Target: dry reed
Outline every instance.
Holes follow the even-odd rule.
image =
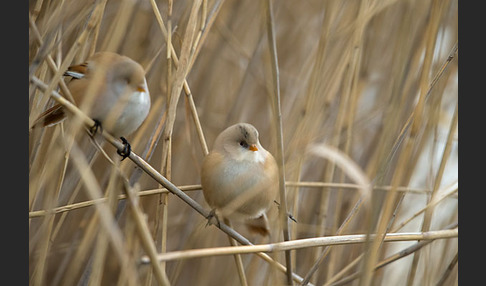
[[[197,1],[108,1],[38,0],[29,2],[29,126],[55,99],[80,115],[54,127],[29,130],[29,280],[32,285],[284,285],[458,285],[458,272],[457,77],[457,0],[270,1],[201,0]],[[250,122],[259,129],[262,145],[279,159],[283,195],[270,210],[271,235],[268,239],[250,234],[238,221],[209,227],[206,217],[210,211],[200,191],[200,165],[218,133],[235,122]],[[70,95],[62,76],[66,68],[103,49],[129,56],[144,65],[152,100],[151,112],[142,126],[128,138],[135,153],[121,163],[116,151],[122,143],[105,132],[91,141],[83,128],[93,122],[69,103]]]

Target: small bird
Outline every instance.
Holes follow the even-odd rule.
[[[143,122],[147,116],[150,108],[150,96],[143,67],[128,57],[110,52],[96,52],[85,63],[69,67],[64,75],[73,77],[67,85],[77,105],[90,117],[96,122],[95,128],[100,126],[114,136],[120,137],[127,148],[128,154],[119,154],[125,157],[129,155],[130,147],[125,138],[119,136],[127,136],[136,130]],[[38,126],[52,126],[64,120],[67,115],[62,105],[57,104],[41,114],[32,127]]]
[[[203,160],[201,178],[202,187],[205,199],[214,212],[218,211],[224,218],[233,220],[245,220],[249,229],[262,235],[269,235],[269,228],[266,213],[274,201],[278,192],[279,185],[277,164],[273,156],[261,146],[257,129],[253,125],[246,123],[239,123],[229,127],[219,134],[210,153]]]

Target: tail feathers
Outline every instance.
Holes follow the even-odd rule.
[[[55,125],[61,122],[66,118],[66,114],[64,109],[62,105],[58,104],[43,112],[35,121],[31,128],[33,129],[39,127],[47,127]],[[63,76],[70,76],[74,79],[78,79],[83,78],[87,71],[88,67],[87,63],[82,64],[70,66]]]
[[[39,127],[43,127],[50,126],[57,124],[61,122],[66,118],[66,114],[64,109],[62,105],[58,104],[50,108],[45,111],[37,118],[32,127],[32,129]]]
[[[256,233],[263,236],[269,236],[269,225],[267,217],[265,214],[264,214],[259,217],[255,219],[251,219],[246,221],[246,225],[250,232]]]

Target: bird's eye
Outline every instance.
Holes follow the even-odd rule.
[[[240,146],[242,146],[243,148],[247,148],[250,146],[246,143],[248,142],[242,141],[239,142]]]

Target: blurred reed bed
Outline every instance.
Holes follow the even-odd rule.
[[[108,50],[129,56],[144,66],[152,100],[151,112],[139,130],[128,137],[134,151],[207,210],[199,185],[201,160],[220,131],[237,122],[249,122],[258,128],[262,145],[274,154],[284,151],[287,211],[296,221],[289,221],[290,240],[336,236],[337,245],[317,244],[305,241],[302,248],[291,248],[291,268],[296,286],[304,282],[316,285],[457,285],[458,150],[457,1],[386,0],[382,1],[274,1],[272,7],[276,52],[272,52],[268,33],[268,1],[132,1],[29,1],[29,77],[38,79],[48,86],[44,93],[30,80],[29,123],[53,103],[49,90],[64,90],[62,74],[67,66],[83,62],[92,52]],[[219,255],[218,248],[203,257],[182,259],[178,252],[229,246],[228,237],[185,203],[169,192],[129,160],[120,161],[115,148],[96,137],[104,153],[97,150],[80,124],[75,128],[64,122],[57,126],[29,132],[29,276],[31,285],[245,285],[280,285],[288,283],[282,267],[287,264],[282,250],[267,253],[282,266],[270,263],[254,253],[241,255],[244,271],[239,273],[233,255]],[[270,238],[254,237],[240,224],[234,223],[234,228],[255,244],[283,242],[282,226],[277,214],[284,207],[277,204],[269,211],[273,228]],[[346,244],[344,234],[377,234],[354,244]],[[147,264],[147,254],[174,254],[172,259]],[[275,74],[279,76],[281,122],[277,121]],[[399,233],[402,241],[387,242],[384,233]],[[280,123],[283,137],[283,150],[277,139]],[[278,74],[271,58],[276,56],[278,60]],[[420,239],[406,233],[426,233]]]

